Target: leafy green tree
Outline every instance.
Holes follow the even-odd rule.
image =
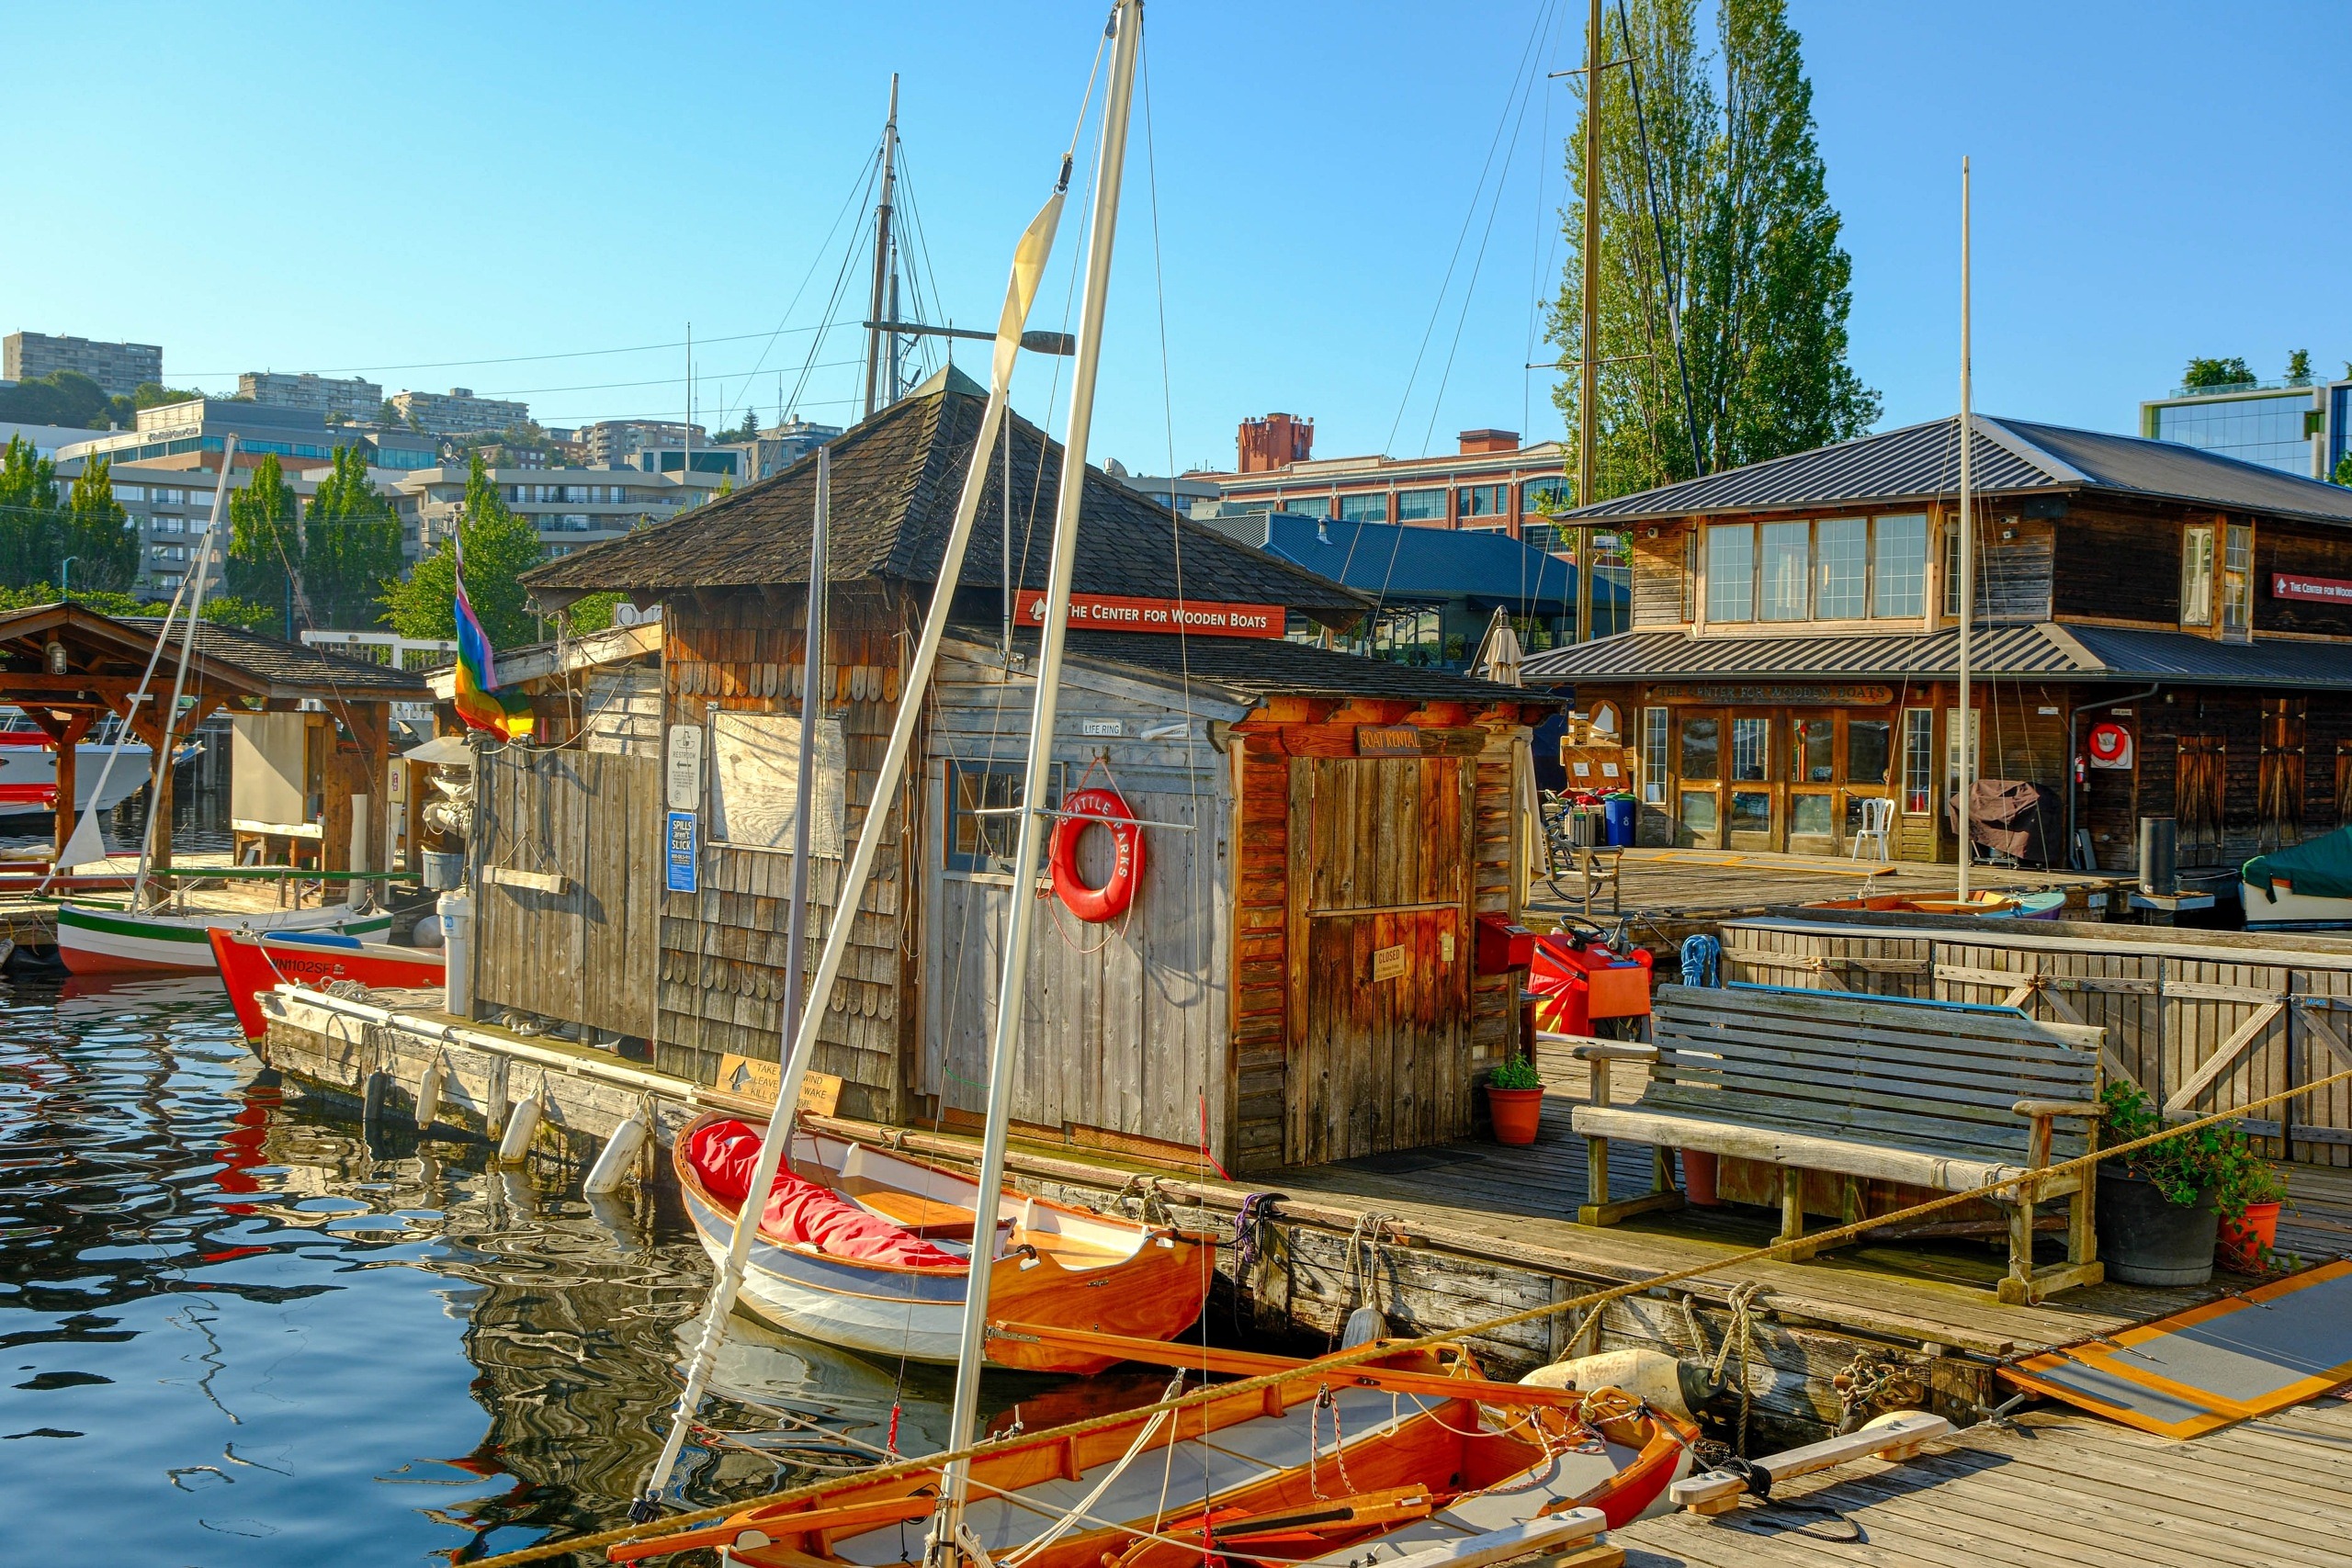
[[[232,527],[224,580],[225,592],[232,597],[278,606],[282,618],[291,621],[300,607],[302,549],[298,498],[287,483],[276,454],[265,454],[252,471],[247,486],[232,494],[227,505]]]
[[[1722,0],[1713,54],[1698,43],[1695,0],[1631,0],[1631,49],[1617,28],[1604,45],[1639,60],[1642,116],[1637,123],[1626,72],[1604,72],[1600,114],[1600,233],[1595,496],[1594,501],[1692,476],[1694,445],[1710,472],[1849,438],[1869,428],[1882,405],[1848,366],[1851,264],[1840,243],[1841,220],[1829,201],[1797,34],[1788,26],[1783,0]],[[1548,334],[1568,362],[1581,357],[1581,256],[1584,191],[1581,120],[1566,149],[1573,198],[1563,217],[1571,254]],[[1571,374],[1554,394],[1572,432],[1578,422],[1577,378]],[[1690,385],[1687,402],[1671,327],[1679,318]]]
[[[58,520],[56,543],[61,561],[69,555],[74,560],[71,578],[96,590],[127,591],[136,581],[141,564],[139,534],[112,493],[109,461],[93,457],[85,461],[82,472],[74,479]]]
[[[2307,383],[2312,378],[2311,355],[2307,349],[2297,349],[2290,353],[2285,371],[2285,380],[2297,383]]]
[[[303,547],[300,564],[307,600],[320,625],[339,629],[365,629],[383,619],[383,593],[397,581],[402,562],[401,524],[390,502],[378,491],[368,475],[366,453],[361,447],[336,447],[332,473],[320,483],[306,512],[301,530]]]
[[[519,577],[544,558],[535,526],[507,509],[477,453],[473,456],[458,533],[463,547],[468,597],[493,648],[511,648],[533,641],[538,629]],[[447,538],[420,560],[407,581],[390,587],[384,597],[393,628],[402,637],[447,639],[455,637],[455,563]]]
[[[0,421],[82,428],[107,429],[111,411],[111,400],[92,378],[75,370],[61,369],[45,376],[0,387]]]
[[[130,592],[85,590],[75,586],[69,592],[44,580],[20,587],[0,587],[0,613],[67,600],[107,615],[127,618],[161,616],[167,606],[163,601],[149,601]],[[283,615],[280,608],[220,595],[208,597],[202,608],[202,620],[265,632],[277,631]]]
[[[58,491],[52,462],[40,456],[30,444],[13,434],[0,458],[0,583],[17,585],[42,581],[54,574],[59,558],[56,552]]]
[[[2347,452],[2344,457],[2340,459],[2334,472],[2333,482],[2338,485],[2352,488],[2352,452]]]
[[[2191,357],[2184,371],[2181,385],[2187,389],[2219,387],[2255,382],[2257,378],[2244,357]]]

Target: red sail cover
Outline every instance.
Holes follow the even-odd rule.
[[[965,1268],[966,1262],[831,1192],[779,1169],[762,1216],[761,1232],[769,1238],[787,1245],[805,1244],[828,1256],[915,1269]],[[761,1133],[738,1120],[708,1123],[690,1134],[686,1156],[707,1191],[729,1203],[740,1205],[750,1184],[761,1146]]]

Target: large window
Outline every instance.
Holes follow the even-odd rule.
[[[1643,784],[1643,799],[1647,804],[1663,805],[1667,797],[1669,710],[1662,705],[1645,708],[1643,738],[1640,758]]]
[[[950,870],[984,874],[1010,874],[1022,817],[1016,810],[1022,791],[1023,770],[1019,765],[949,762],[946,767],[947,815],[944,858]],[[1056,762],[1049,771],[1049,806],[1058,803],[1063,765]]]
[[[1853,717],[1848,723],[1846,782],[1854,784],[1883,786],[1888,781],[1891,727],[1887,720]]]
[[[1826,519],[1815,525],[1815,615],[1822,619],[1860,619],[1867,613],[1870,526],[1867,519]]]
[[[1552,513],[1569,510],[1573,505],[1573,490],[1563,478],[1549,480],[1531,481],[1523,489],[1524,510],[1530,513]]]
[[[1804,522],[1766,524],[1761,527],[1761,573],[1758,618],[1766,621],[1789,621],[1807,619],[1808,554],[1812,525]]]
[[[1707,530],[1706,588],[1707,619],[1712,622],[1743,622],[1753,618],[1754,580],[1754,530],[1751,525],[1711,525]]]
[[[1916,617],[1923,611],[1927,528],[1924,514],[1899,514],[1882,518],[1837,518],[1808,522],[1712,525],[1706,529],[1704,553],[1709,622],[1833,620]]]
[[[1764,717],[1735,717],[1733,721],[1733,754],[1731,777],[1736,781],[1764,781],[1768,776],[1770,748],[1769,744],[1770,721]]]
[[[1387,522],[1389,496],[1385,491],[1341,495],[1339,499],[1339,517],[1344,521],[1377,523]]]
[[[1460,514],[1463,518],[1478,517],[1502,517],[1507,515],[1510,486],[1505,484],[1462,487],[1459,491]]]
[[[1924,514],[1906,514],[1872,519],[1873,568],[1873,603],[1870,613],[1876,617],[1912,617],[1923,614],[1926,557],[1927,520]]]
[[[1713,716],[1693,716],[1683,718],[1680,727],[1679,776],[1686,781],[1711,782],[1720,778],[1720,742],[1719,721]]]
[[[1278,503],[1284,512],[1327,519],[1330,514],[1329,498],[1322,495],[1283,496]]]
[[[1446,516],[1446,496],[1443,488],[1399,490],[1396,493],[1396,517],[1399,522],[1430,521],[1442,521]]]
[[[2253,525],[2234,523],[2226,525],[2222,589],[2222,627],[2225,633],[2245,634],[2250,631],[2253,586]]]
[[[2214,552],[2213,530],[2211,525],[2190,525],[2184,530],[2180,597],[2180,622],[2187,626],[2208,626],[2211,625]]]
[[[1792,722],[1789,780],[1793,783],[1828,784],[1835,781],[1835,742],[1836,722],[1833,716],[1797,716]]]
[[[1925,815],[1932,812],[1934,756],[1932,711],[1925,708],[1905,708],[1902,713],[1904,746],[1903,812],[1911,815]]]

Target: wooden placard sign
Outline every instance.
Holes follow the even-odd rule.
[[[1408,971],[1407,948],[1403,943],[1374,950],[1372,955],[1372,979],[1376,982],[1402,977]]]
[[[1357,726],[1355,733],[1357,756],[1363,758],[1419,758],[1422,753],[1419,726],[1401,725]]]
[[[491,885],[509,886],[562,897],[571,890],[569,879],[560,874],[534,872],[507,867],[487,867],[481,874],[484,882]]]
[[[781,1066],[778,1061],[725,1053],[721,1060],[715,1087],[725,1093],[755,1101],[773,1104],[780,1087]],[[805,1073],[797,1099],[797,1109],[806,1113],[830,1116],[836,1112],[845,1081],[839,1076],[811,1070]]]

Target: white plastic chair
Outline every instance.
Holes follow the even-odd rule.
[[[1894,803],[1886,797],[1866,797],[1860,801],[1861,825],[1855,834],[1849,849],[1849,858],[1860,859],[1865,841],[1874,842],[1876,861],[1890,862],[1889,835]]]

